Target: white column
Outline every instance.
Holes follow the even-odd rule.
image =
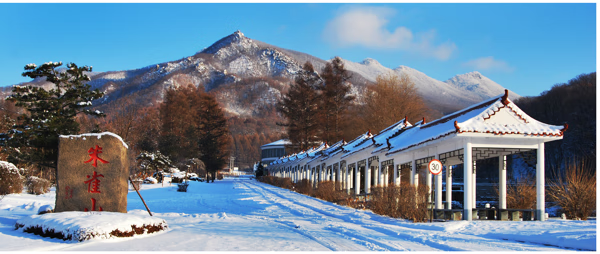
[[[476,174],[477,166],[476,161],[473,161],[473,165],[472,180],[472,200],[473,208],[475,208],[477,207],[476,191],[477,188],[476,183],[477,182],[476,178]]]
[[[387,165],[384,170],[384,178],[383,183],[384,181],[384,186],[386,186],[387,188],[389,181],[390,169],[390,165]],[[392,166],[393,168],[393,165]]]
[[[416,162],[417,161],[413,160],[411,162],[411,169],[410,176],[411,176],[409,180],[410,184],[413,185],[417,186],[418,184],[418,178],[416,172],[417,168],[416,167]],[[414,180],[417,179],[416,181]]]
[[[464,146],[464,158],[463,162],[464,174],[464,209],[463,216],[464,220],[471,221],[473,220],[473,216],[472,212],[473,204],[472,205],[473,200],[472,198],[473,194],[472,185],[473,177],[472,170],[473,172],[472,155],[472,146],[470,142],[467,142]]]
[[[381,166],[381,162],[380,160],[377,171],[376,186],[383,187],[384,185],[383,177],[384,171],[383,167]]]
[[[399,184],[399,177],[400,175],[398,173],[398,168],[397,170],[398,165],[396,164],[392,164],[393,169],[393,173],[394,185],[398,186]]]
[[[544,143],[538,143],[537,155],[536,176],[536,191],[537,195],[536,204],[537,216],[538,220],[542,221],[546,221],[545,214],[545,150]]]
[[[359,172],[360,170],[357,163],[355,163],[355,168],[354,181],[355,179],[354,184],[355,194],[358,195],[360,194],[360,174]]]
[[[440,172],[441,173],[435,176],[436,182],[436,190],[435,197],[436,209],[443,209],[443,204],[442,197],[443,193],[442,187],[443,183],[442,178],[442,173]]]
[[[507,209],[506,200],[507,194],[506,196],[507,190],[507,185],[506,164],[506,156],[500,156],[499,159],[499,209]]]
[[[442,202],[442,171],[439,171],[441,172],[437,175],[435,175],[435,181],[436,186],[435,193],[435,208],[438,209],[443,209]],[[435,158],[439,160],[439,156],[436,152]]]
[[[446,169],[446,196],[447,204],[446,209],[452,209],[452,166],[447,166]]]
[[[370,191],[371,185],[371,167],[368,163],[365,169],[365,189],[364,189],[366,194],[370,194],[372,192]]]
[[[344,168],[345,176],[344,184],[344,188],[346,189],[348,194],[350,194],[350,188],[351,180],[349,172],[349,168],[347,164],[346,164]]]
[[[433,190],[432,189],[432,175],[428,168],[423,169],[427,171],[425,172],[426,178],[426,184],[428,188],[427,199],[429,205],[432,201],[431,194]]]
[[[319,182],[323,181],[320,179],[324,178],[322,176],[322,170],[320,166],[318,166],[317,168],[318,174],[317,172],[318,177],[317,182],[321,183]]]

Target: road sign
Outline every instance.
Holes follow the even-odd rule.
[[[441,173],[442,171],[442,164],[439,160],[435,159],[434,159],[429,162],[428,167],[429,171],[434,175],[437,175]]]

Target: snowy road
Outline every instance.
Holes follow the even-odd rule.
[[[215,250],[290,251],[296,250],[309,251],[444,251],[452,250],[467,251],[521,251],[596,250],[596,221],[571,221],[553,220],[542,222],[458,221],[441,223],[414,223],[376,215],[369,211],[353,209],[333,204],[283,189],[246,179],[226,179],[211,184],[192,182],[187,193],[176,192],[176,186],[144,185],[141,193],[155,216],[165,219],[171,228],[166,232],[123,239],[95,240],[81,243],[65,242],[61,240],[49,239],[14,231],[14,221],[23,216],[34,214],[38,206],[54,203],[54,193],[38,196],[24,194],[7,196],[0,204],[0,250],[102,250],[111,251],[158,250],[171,251],[178,250],[211,251]],[[129,213],[143,215],[147,213],[135,192],[129,192]]]

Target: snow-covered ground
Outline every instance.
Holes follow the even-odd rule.
[[[154,215],[167,221],[169,229],[164,232],[119,239],[100,239],[81,242],[66,242],[61,240],[45,238],[14,229],[15,222],[23,217],[35,214],[42,205],[54,204],[55,192],[38,196],[26,194],[10,194],[0,201],[0,251],[20,250],[33,251],[64,250],[90,251],[94,250],[109,251],[159,250],[164,251],[239,251],[243,250],[258,251],[290,251],[294,250],[311,251],[343,250],[356,251],[400,250],[441,251],[457,250],[462,251],[519,251],[596,250],[596,221],[565,221],[557,219],[541,222],[477,221],[470,222],[462,221],[426,223],[416,223],[380,216],[365,210],[357,210],[340,206],[251,180],[239,178],[229,178],[213,183],[191,182],[187,193],[176,192],[176,185],[143,185],[141,193]],[[149,216],[135,191],[129,191],[128,210],[130,214]]]

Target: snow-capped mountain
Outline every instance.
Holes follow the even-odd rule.
[[[474,96],[479,95],[480,97],[475,99],[479,101],[504,93],[505,88],[476,71],[469,73],[458,75],[445,81],[444,82],[466,93],[470,93]],[[511,91],[509,94],[509,99],[514,100],[521,97],[521,96]]]
[[[192,56],[169,62],[149,66],[134,70],[113,71],[91,74],[90,85],[107,93],[100,103],[106,103],[123,97],[132,96],[137,103],[154,104],[161,101],[166,88],[191,84],[204,86],[207,91],[212,91],[230,114],[249,117],[260,114],[261,110],[268,108],[272,109],[305,61],[310,61],[318,72],[328,62],[304,53],[282,48],[248,38],[241,31],[237,31],[223,38]],[[448,113],[497,95],[503,93],[504,89],[496,83],[476,72],[456,76],[444,82],[436,80],[417,70],[404,66],[392,69],[383,66],[375,60],[369,58],[359,63],[344,60],[345,67],[352,73],[351,92],[360,97],[367,83],[375,81],[378,75],[386,73],[405,74],[409,76],[430,106],[444,113]],[[47,82],[36,80],[32,84],[45,86]],[[519,96],[511,92],[511,99]],[[3,92],[8,92],[11,88],[5,88]]]
[[[368,58],[359,63],[344,60],[344,64],[347,69],[362,76],[373,83],[379,75],[386,74],[394,74],[400,76],[406,74],[415,85],[423,97],[432,107],[445,113],[449,113],[467,106],[504,93],[503,87],[477,72],[473,72],[456,76],[444,82],[434,79],[415,69],[402,65],[394,69],[387,68],[374,59]],[[508,94],[512,100],[520,97],[520,96],[512,92]]]

